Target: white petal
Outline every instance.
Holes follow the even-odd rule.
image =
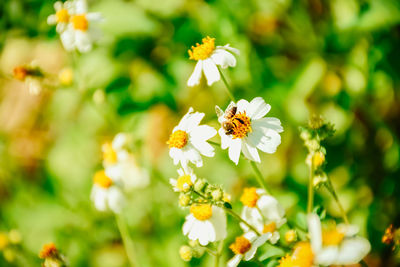
[[[231,45],[228,44],[224,46],[216,46],[217,49],[225,49],[238,55],[240,54],[240,51],[237,49],[229,46]]]
[[[207,80],[208,87],[209,86],[210,86],[215,82],[219,81],[220,79],[220,74],[218,69],[214,62],[209,58],[203,61],[203,71]]]
[[[202,125],[195,127],[191,132],[191,136],[193,139],[206,140],[210,139],[211,138],[217,134],[217,132],[213,127],[206,125]]]
[[[169,154],[172,159],[173,159],[174,165],[176,165],[180,162],[184,160],[183,156],[184,158],[183,152],[182,150],[174,147],[173,147],[171,148],[170,149]]]
[[[199,84],[201,78],[203,65],[202,60],[199,60],[196,64],[193,72],[189,78],[188,82],[187,83],[188,86],[192,87]]]
[[[83,31],[77,30],[75,34],[76,42],[76,46],[78,50],[82,53],[84,53],[89,52],[92,48],[92,41],[88,33]]]
[[[278,231],[274,231],[270,239],[271,244],[275,244],[279,241],[280,237],[280,235]]]
[[[182,228],[184,236],[185,235],[187,235],[191,230],[193,226],[195,218],[194,218],[192,214],[189,214],[186,218],[186,220]]]
[[[268,153],[274,153],[281,142],[281,136],[277,132],[273,130],[260,127],[260,126],[256,121],[252,123],[252,132],[248,134],[248,136],[246,139],[247,142],[254,147],[256,147],[262,151]]]
[[[255,97],[250,103],[247,110],[246,114],[253,120],[259,119],[263,117],[270,111],[271,107],[270,105],[265,102],[263,98],[259,97]]]
[[[250,145],[245,141],[243,142],[242,143],[242,151],[245,157],[253,161],[257,162],[261,162],[260,159],[258,152],[256,148]]]
[[[118,133],[114,138],[112,142],[112,148],[116,150],[118,150],[120,149],[127,144],[128,140],[128,135],[124,133]]]
[[[230,53],[225,50],[221,49],[216,49],[211,56],[211,58],[214,62],[216,65],[220,65],[224,69],[228,67],[228,66],[233,67],[236,65],[236,60],[234,56]]]
[[[253,125],[256,124],[262,128],[266,129],[270,129],[275,131],[279,133],[282,132],[283,132],[283,128],[279,119],[272,117],[265,117],[267,118],[263,118],[253,121]]]
[[[75,0],[75,10],[76,14],[82,14],[87,13],[87,5],[86,0]]]
[[[314,253],[318,253],[321,250],[322,246],[322,234],[321,223],[319,218],[316,214],[310,213],[307,217],[308,225],[308,229],[310,236],[312,249]]]
[[[63,7],[63,5],[61,1],[56,1],[58,2],[55,2],[53,6],[56,11],[58,11],[62,9]]]
[[[323,248],[316,253],[314,261],[315,261],[315,263],[326,266],[334,264],[336,259],[338,255],[338,247],[336,246],[329,246]]]
[[[56,31],[59,33],[61,33],[65,31],[67,27],[67,23],[66,23],[61,22],[57,24],[56,27]]]
[[[262,212],[265,218],[266,217],[269,221],[273,221],[276,222],[281,221],[285,213],[284,209],[283,208],[279,203],[276,198],[273,197],[269,195],[262,195],[258,201],[257,200],[257,205]]]
[[[230,267],[235,267],[239,264],[243,257],[243,255],[239,254],[236,255],[231,259],[227,262],[227,266]]]
[[[187,132],[191,132],[195,127],[197,127],[204,116],[206,114],[198,112],[192,112],[194,111],[192,107],[190,107],[188,111],[182,118],[177,127],[175,127],[174,131],[179,129]]]
[[[60,38],[64,47],[67,51],[71,51],[74,50],[75,46],[75,34],[74,30],[69,27],[69,28],[62,33],[60,34]]]
[[[195,149],[193,145],[189,144],[184,148],[182,158],[186,160],[188,160],[192,163],[196,165],[196,167],[202,167],[203,164],[201,156],[199,152]]]
[[[240,139],[232,139],[232,140],[229,147],[229,157],[237,166],[240,156],[241,152],[242,142]]]
[[[99,22],[103,20],[104,19],[101,13],[97,12],[90,12],[92,13],[87,13],[86,16],[87,19],[92,22]]]
[[[120,213],[122,209],[122,207],[124,203],[124,198],[122,192],[115,186],[109,188],[108,203],[111,210],[116,213]]]
[[[218,131],[219,134],[221,138],[221,148],[223,149],[227,149],[225,148],[229,147],[230,143],[232,142],[232,138],[229,136],[225,134],[225,130],[222,128],[221,127]]]
[[[356,237],[352,238],[346,239],[340,244],[338,256],[335,261],[334,263],[338,265],[346,265],[355,264],[361,261],[369,252],[371,248],[371,246],[368,240],[364,238],[360,237]]]
[[[205,141],[193,140],[191,142],[194,147],[203,155],[208,157],[212,157],[215,155],[214,148],[214,147]]]
[[[242,99],[237,102],[237,113],[241,113],[246,111],[246,114],[249,107],[247,106],[249,106],[249,102],[246,100]]]
[[[49,16],[48,15],[47,22],[49,25],[53,25],[57,23],[57,18],[55,14],[53,14]]]
[[[227,229],[226,231],[227,225],[227,221],[225,212],[221,208],[213,206],[212,208],[212,212],[213,214],[210,220],[215,230],[216,236],[216,241],[222,240],[226,238],[227,234]]]
[[[97,210],[101,211],[105,211],[107,210],[107,206],[106,202],[107,198],[107,192],[106,190],[95,185],[94,186],[92,190],[92,199]]]

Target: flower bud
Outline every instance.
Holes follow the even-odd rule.
[[[61,84],[62,85],[67,86],[71,85],[73,81],[73,77],[74,75],[73,70],[70,68],[64,68],[59,72],[58,77]]]
[[[311,139],[311,134],[309,133],[310,132],[304,129],[303,131],[302,129],[300,136],[303,140],[307,141],[307,140]]]
[[[190,204],[190,200],[191,200],[190,196],[185,194],[180,194],[179,199],[179,205],[182,207],[186,207]]]
[[[315,153],[312,158],[313,162],[313,166],[316,168],[320,167],[324,162],[325,160],[325,156],[323,152],[319,151]]]
[[[191,260],[193,256],[192,249],[191,247],[184,245],[186,246],[181,246],[179,250],[179,252],[180,256],[183,261],[189,261]]]
[[[224,194],[221,188],[216,188],[218,189],[213,190],[211,193],[212,198],[214,201],[218,201],[222,200]]]
[[[310,140],[307,140],[305,143],[306,147],[311,151],[317,151],[320,147],[320,145],[318,141],[314,139]]]
[[[328,178],[326,174],[326,173],[322,172],[324,173],[316,174],[314,177],[313,181],[314,187],[318,187],[322,184],[326,182]]]
[[[291,243],[295,241],[296,241],[297,237],[296,231],[294,230],[290,230],[286,232],[285,235],[285,240],[287,243]]]
[[[207,182],[203,179],[197,179],[194,185],[194,190],[200,192],[202,192],[205,187],[207,184]]]

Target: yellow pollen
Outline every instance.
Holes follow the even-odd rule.
[[[254,187],[250,187],[252,188],[244,188],[244,191],[240,199],[240,200],[243,204],[244,205],[252,208],[255,207],[258,200],[260,196],[257,194],[256,190],[258,190]]]
[[[94,181],[94,183],[103,188],[109,188],[112,184],[112,180],[106,175],[104,170],[101,170],[96,172],[93,179]]]
[[[263,229],[263,233],[273,233],[276,229],[276,223],[274,222],[269,223],[271,224],[265,224]]]
[[[188,135],[185,131],[181,130],[177,130],[171,134],[169,139],[167,142],[167,143],[169,146],[169,148],[173,148],[173,147],[181,149],[182,148],[187,144],[188,140]]]
[[[212,215],[212,209],[211,205],[207,204],[195,204],[190,207],[190,211],[196,219],[203,221],[209,219]]]
[[[196,60],[204,60],[210,57],[213,52],[215,49],[215,38],[211,38],[207,36],[207,37],[202,39],[202,44],[196,44],[196,47],[194,46],[191,47],[191,50],[188,50],[189,55],[189,59]]]
[[[88,20],[87,20],[85,15],[83,14],[81,15],[76,15],[71,18],[71,19],[74,29],[78,30],[85,31],[88,29]]]
[[[286,256],[282,257],[279,261],[280,265],[279,263],[278,267],[297,267],[295,260],[289,255],[287,254]]]
[[[112,145],[110,142],[105,142],[102,147],[103,155],[103,159],[108,163],[112,164],[117,162],[117,154]]]
[[[232,124],[233,124],[232,135],[233,139],[246,137],[249,132],[252,132],[251,124],[251,120],[250,119],[246,114],[246,112],[242,112],[244,113],[238,113],[233,116],[231,120]]]
[[[181,191],[183,191],[187,190],[187,188],[192,186],[193,184],[191,180],[191,176],[189,175],[182,175],[177,179],[177,183],[176,187]]]
[[[326,229],[322,230],[322,241],[324,246],[337,245],[344,239],[344,234],[340,232],[336,229],[331,229],[325,230]]]
[[[243,236],[239,236],[241,237],[236,237],[235,242],[230,245],[229,248],[236,254],[243,254],[250,250],[251,246],[251,242],[246,238]]]
[[[289,243],[291,243],[296,240],[297,236],[296,235],[296,231],[294,230],[290,230],[286,232],[285,235],[285,241]]]
[[[24,81],[26,77],[29,73],[29,72],[26,68],[22,66],[18,66],[13,69],[13,74],[14,78],[20,80],[20,81]]]
[[[56,22],[59,23],[68,23],[69,19],[69,15],[67,9],[62,9],[56,12]]]
[[[47,243],[49,244],[45,244],[39,254],[39,258],[43,259],[55,256],[58,252],[56,247],[54,243]]]

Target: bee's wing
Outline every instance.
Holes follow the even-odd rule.
[[[216,104],[215,109],[216,113],[218,117],[218,118],[224,115],[224,111],[218,106]]]
[[[232,108],[236,107],[236,104],[232,101],[231,101],[226,110],[226,111],[230,111]]]

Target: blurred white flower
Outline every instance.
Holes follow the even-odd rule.
[[[237,165],[242,151],[245,157],[253,161],[260,162],[259,154],[257,149],[267,153],[274,153],[281,142],[281,136],[278,134],[283,131],[280,120],[273,117],[264,117],[272,107],[260,97],[255,97],[250,103],[243,99],[238,101],[236,106],[232,101],[224,113],[217,105],[216,108],[219,123],[221,123],[221,127],[218,132],[221,137],[221,145],[222,149],[229,148],[229,158]]]
[[[197,239],[202,246],[206,246],[209,242],[213,242],[225,239],[227,234],[226,227],[226,215],[222,208],[217,207],[210,204],[193,204],[190,209],[190,214],[186,218],[186,220],[183,226],[183,234],[188,236],[189,239],[195,241]]]
[[[61,33],[66,30],[68,24],[70,20],[71,11],[73,6],[73,2],[69,1],[67,1],[63,3],[60,1],[58,1],[54,3],[54,8],[56,12],[55,14],[50,15],[47,19],[47,23],[50,25],[55,25],[56,23],[56,32]]]
[[[75,0],[72,6],[69,10],[71,14],[70,15],[69,23],[67,24],[66,28],[60,35],[61,40],[64,47],[67,51],[72,51],[76,49],[83,53],[87,52],[91,50],[93,42],[99,39],[101,35],[99,29],[95,27],[96,22],[99,22],[103,20],[102,14],[95,12],[87,13],[87,5],[85,0]]]
[[[203,163],[201,155],[212,157],[214,156],[214,148],[206,141],[215,135],[217,131],[213,128],[207,125],[198,125],[204,116],[204,113],[194,112],[193,114],[193,108],[190,108],[187,114],[186,113],[177,126],[173,130],[167,143],[170,149],[169,154],[176,166],[179,162],[186,171],[189,161],[198,167],[202,167]]]
[[[97,210],[102,211],[112,210],[115,213],[120,213],[124,202],[124,197],[118,186],[114,185],[112,179],[106,175],[104,169],[95,173],[94,178],[94,182],[91,193],[91,198]]]
[[[215,46],[215,38],[206,37],[202,39],[202,44],[196,44],[196,47],[192,46],[191,50],[189,50],[189,58],[193,60],[197,60],[196,66],[187,83],[188,86],[194,86],[199,84],[203,71],[207,81],[208,85],[211,86],[215,82],[220,80],[220,74],[217,65],[221,66],[223,68],[232,67],[236,66],[236,59],[230,52],[237,54],[239,54],[239,50],[231,47],[228,44],[224,46]]]
[[[355,236],[358,232],[358,226],[341,224],[336,227],[332,225],[328,228],[322,228],[319,217],[315,214],[308,214],[308,228],[311,241],[311,245],[314,255],[314,264],[322,265],[326,266],[331,265],[346,265],[355,264],[359,262],[370,252],[371,246],[368,240],[361,237]]]
[[[228,247],[236,254],[233,258],[228,261],[227,266],[230,267],[236,267],[240,262],[243,258],[246,262],[252,259],[256,253],[257,249],[267,241],[271,237],[271,233],[264,234],[258,237],[254,232],[249,232],[241,236],[236,238],[234,243]]]
[[[263,233],[272,233],[269,239],[272,244],[274,244],[279,240],[280,236],[278,230],[282,225],[286,223],[285,212],[283,208],[275,198],[271,196],[266,194],[265,190],[252,187],[253,188],[245,188],[243,194],[240,199],[244,206],[241,214],[242,218],[255,228],[258,232]],[[242,223],[240,225],[244,230],[246,232],[252,230],[246,225]]]
[[[187,192],[194,184],[197,178],[197,177],[193,172],[192,168],[187,168],[186,172],[183,168],[177,170],[179,175],[178,179],[176,179],[170,178],[169,183],[173,186],[173,190],[176,192]]]
[[[139,167],[133,154],[129,152],[126,148],[126,146],[129,141],[129,135],[124,133],[120,133],[116,135],[111,143],[107,142],[103,144],[102,148],[103,152],[103,165],[105,169],[105,173],[115,182],[121,185],[124,190],[128,191],[135,188],[143,188],[149,184],[149,175],[147,171],[143,168]]]

